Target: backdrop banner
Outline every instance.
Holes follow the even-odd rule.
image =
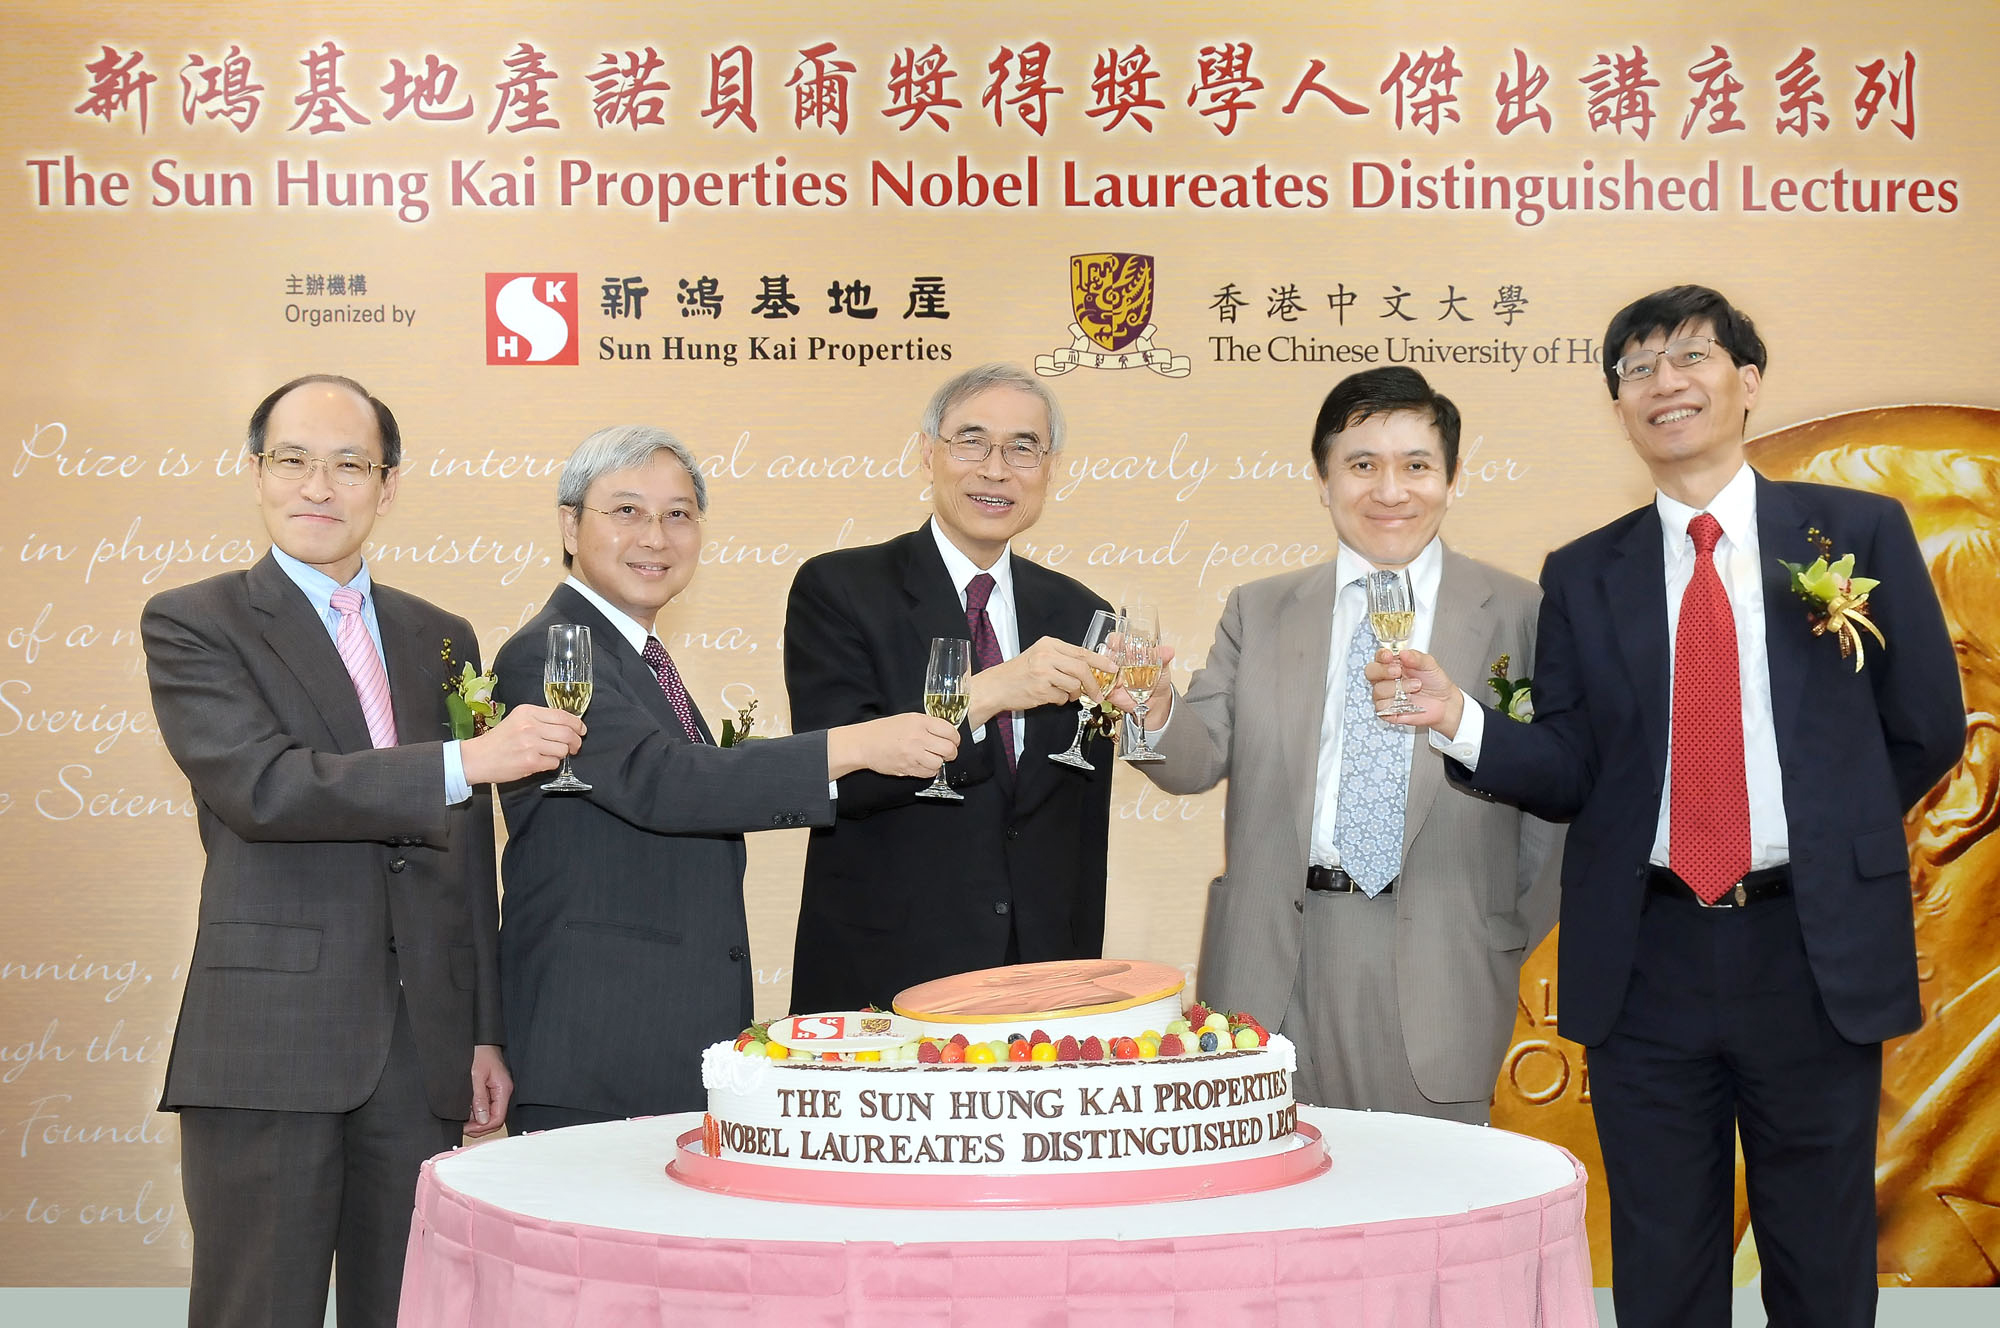
[[[1717,286],[1756,320],[1772,352],[1752,430],[1760,469],[1894,493],[1915,517],[1960,650],[1971,734],[1965,761],[1909,818],[1926,1027],[1888,1049],[1878,1181],[1886,1284],[1989,1286],[2000,1280],[2000,789],[2000,448],[1995,15],[1989,0],[1628,9],[1433,5],[487,5],[6,4],[9,73],[0,79],[0,230],[8,254],[0,413],[0,889],[0,1285],[171,1285],[188,1275],[175,1117],[155,1112],[194,928],[201,857],[189,789],[156,734],[136,625],[149,595],[262,556],[243,422],[269,388],[306,371],[351,374],[395,408],[407,439],[400,495],[366,552],[375,575],[468,616],[485,660],[563,576],[554,499],[560,461],[587,432],[623,421],[663,425],[694,447],[713,494],[697,578],[661,623],[695,699],[717,723],[755,703],[755,733],[788,731],[780,651],[785,594],[802,559],[914,529],[929,509],[916,420],[946,376],[996,358],[1045,374],[1071,424],[1042,520],[1015,549],[1119,599],[1156,600],[1184,684],[1235,585],[1331,558],[1335,536],[1314,490],[1308,435],[1323,394],[1357,368],[1414,365],[1461,406],[1466,426],[1446,537],[1455,548],[1533,578],[1546,551],[1650,499],[1650,484],[1610,412],[1598,355],[1609,315],[1643,292],[1685,281]],[[1173,797],[1117,772],[1106,951],[1194,967],[1208,881],[1222,871],[1221,796]],[[1585,1054],[1559,1038],[1554,937],[1528,959],[1494,1122],[1563,1144],[1590,1168],[1595,1268],[1611,1271]],[[805,832],[753,835],[747,888],[760,1016],[785,1011]],[[1739,1199],[1738,1281],[1758,1275]]]

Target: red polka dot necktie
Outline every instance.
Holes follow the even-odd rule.
[[[680,721],[690,742],[700,745],[704,741],[694,717],[692,705],[684,684],[664,646],[655,637],[649,637],[641,655],[652,671]]]
[[[1716,569],[1713,554],[1722,531],[1716,518],[1703,512],[1687,528],[1696,550],[1696,566],[1681,603],[1676,635],[1672,700],[1669,865],[1705,903],[1713,904],[1750,869],[1750,834],[1739,664],[1735,626],[1730,604]]]
[[[973,578],[966,587],[966,614],[972,649],[975,671],[981,671],[1003,663],[1002,652],[987,612],[987,605],[997,582],[990,574],[981,572]],[[1013,712],[1005,711],[994,715],[987,723],[997,725],[1009,769],[1014,769],[1017,761],[1013,725]]]

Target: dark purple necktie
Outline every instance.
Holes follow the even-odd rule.
[[[968,584],[966,590],[966,616],[970,635],[975,672],[998,666],[1003,660],[1002,652],[987,612],[987,605],[995,585],[995,579],[988,573],[979,573]],[[1014,769],[1017,763],[1012,711],[1003,711],[993,716],[987,723],[997,724],[1009,769]]]
[[[692,743],[701,744],[704,740],[695,719],[691,702],[684,684],[673,662],[658,639],[649,636],[642,654],[682,724],[687,736]]]

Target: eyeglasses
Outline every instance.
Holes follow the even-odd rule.
[[[373,462],[363,456],[352,454],[341,454],[328,458],[316,457],[300,449],[284,449],[262,454],[261,462],[267,474],[290,481],[301,481],[316,467],[323,468],[332,482],[347,487],[357,487],[367,482],[376,471],[387,473],[392,467],[385,463]]]
[[[1037,469],[1049,454],[1049,448],[1042,443],[1023,439],[1016,439],[1003,442],[990,441],[980,435],[968,433],[942,440],[949,455],[955,460],[971,463],[983,463],[997,446],[1006,465],[1020,469]]]
[[[1661,357],[1678,369],[1691,368],[1704,362],[1716,349],[1713,338],[1706,336],[1689,336],[1673,341],[1662,349],[1634,351],[1617,360],[1613,368],[1623,382],[1644,382],[1654,375]]]
[[[601,509],[579,504],[580,508],[604,515],[620,528],[633,529],[649,526],[657,522],[662,530],[669,534],[680,534],[694,531],[704,519],[701,512],[680,506],[671,507],[663,512],[655,513],[631,504],[623,504],[611,509]]]

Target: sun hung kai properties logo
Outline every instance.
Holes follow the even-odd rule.
[[[486,364],[491,365],[576,365],[578,361],[577,275],[573,273],[487,273],[486,278]]]
[[[1190,359],[1153,346],[1156,328],[1152,321],[1156,268],[1153,256],[1124,253],[1096,253],[1072,256],[1070,290],[1075,321],[1069,326],[1073,344],[1035,358],[1036,373],[1056,377],[1082,366],[1097,369],[1147,368],[1162,376],[1177,378],[1189,375]]]

